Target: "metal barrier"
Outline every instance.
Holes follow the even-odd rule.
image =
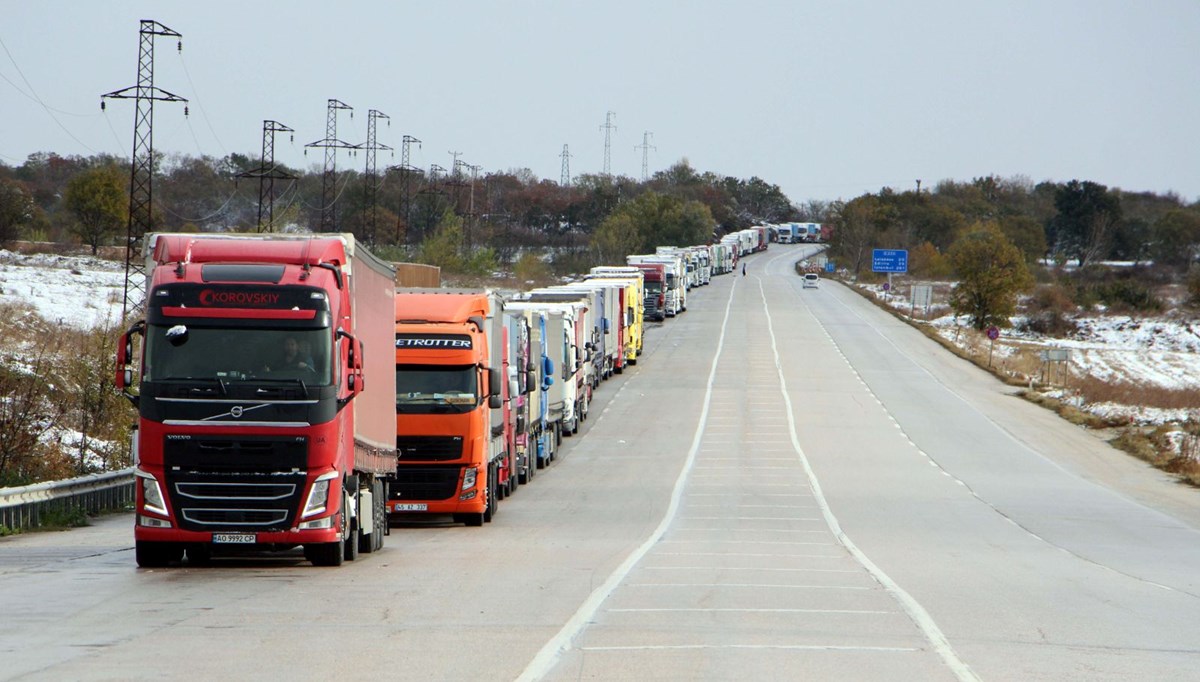
[[[66,519],[77,511],[92,514],[132,507],[135,500],[135,478],[132,467],[119,471],[92,475],[60,481],[47,482],[13,488],[0,488],[0,526],[13,530],[39,527],[48,516],[51,520]]]

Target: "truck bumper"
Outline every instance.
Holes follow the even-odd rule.
[[[302,530],[295,528],[283,531],[257,531],[252,529],[224,530],[213,532],[201,532],[170,528],[155,528],[136,525],[134,535],[136,541],[162,542],[185,544],[210,544],[218,546],[241,547],[250,547],[267,545],[290,546],[340,541],[340,519],[335,518],[331,528]],[[245,540],[252,536],[252,541]]]

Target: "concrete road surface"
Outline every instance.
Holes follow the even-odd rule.
[[[639,365],[603,384],[580,434],[565,441],[561,459],[502,504],[494,522],[480,529],[438,524],[393,529],[384,551],[336,569],[314,569],[294,553],[156,570],[135,569],[129,516],[105,517],[86,529],[0,538],[0,679],[489,679],[704,680],[751,679],[1066,680],[1197,679],[1200,661],[1200,495],[1035,406],[837,283],[803,290],[791,264],[817,248],[810,245],[777,245],[747,259],[747,273],[722,276],[689,294],[689,311],[649,330]]]

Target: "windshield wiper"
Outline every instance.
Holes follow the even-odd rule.
[[[307,386],[303,380],[298,378],[255,378],[253,381],[257,383],[277,383],[298,385],[306,395],[309,392]]]
[[[165,377],[160,381],[179,381],[216,383],[222,395],[228,395],[228,388],[224,380],[220,378],[208,377],[196,377],[188,376],[184,377],[173,376],[169,377]],[[211,392],[211,389],[192,388],[191,392]]]

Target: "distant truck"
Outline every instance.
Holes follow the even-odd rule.
[[[273,235],[226,234],[212,235],[156,233],[145,238],[147,284],[146,317],[119,338],[116,383],[139,409],[133,441],[136,479],[135,558],[140,567],[161,567],[186,557],[191,562],[205,562],[215,554],[303,547],[304,556],[315,565],[333,566],[381,548],[386,531],[387,480],[397,466],[392,423],[395,376],[391,366],[393,268],[372,255],[349,234]],[[142,336],[141,354],[134,352],[136,336]]]
[[[396,288],[394,304],[394,372],[395,379],[394,440],[400,452],[387,508],[393,519],[415,514],[449,515],[457,522],[478,527],[491,520],[496,512],[500,483],[515,471],[515,453],[510,451],[504,407],[507,392],[504,362],[507,351],[503,318],[504,300],[492,291],[424,288]]]

